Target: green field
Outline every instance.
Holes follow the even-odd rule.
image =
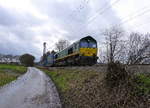
[[[17,65],[2,64],[0,64],[0,86],[2,86],[6,84],[11,82],[12,81],[17,79],[17,77],[25,73],[27,69],[26,67]]]

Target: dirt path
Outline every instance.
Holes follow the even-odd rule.
[[[31,67],[29,67],[27,73],[20,77],[16,80],[0,89],[0,108],[61,108],[60,100],[56,89],[52,81],[41,71],[35,68]]]

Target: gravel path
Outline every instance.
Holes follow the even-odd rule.
[[[27,73],[22,76],[17,79],[19,80],[14,81],[11,83],[5,86],[0,89],[0,108],[61,108],[61,106],[59,96],[55,87],[53,83],[49,77],[47,76],[41,71],[33,67],[29,67]]]

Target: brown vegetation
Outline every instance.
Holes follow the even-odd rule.
[[[50,68],[50,71],[46,71],[51,77],[55,83],[58,88],[63,106],[65,108],[147,108],[150,104],[148,96],[150,95],[150,93],[146,94],[147,95],[141,94],[144,91],[138,91],[137,87],[138,83],[137,83],[136,79],[132,73],[132,72],[127,71],[125,67],[123,65],[119,64],[109,64],[107,68],[105,65],[100,66],[84,67],[70,67],[54,68]],[[130,69],[130,71],[132,67],[131,65]],[[136,72],[139,69],[137,68]]]

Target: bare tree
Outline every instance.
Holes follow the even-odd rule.
[[[127,56],[128,56],[127,60],[127,64],[140,64],[145,62],[145,60],[150,59],[150,34],[142,35],[144,34],[136,33],[131,33],[127,44],[128,49],[127,50]]]
[[[55,45],[57,51],[60,51],[64,49],[70,45],[70,42],[68,40],[64,40],[62,39],[58,41]]]
[[[105,35],[105,39],[106,53],[107,51],[106,57],[108,62],[113,62],[117,60],[120,60],[123,55],[122,55],[123,53],[122,52],[125,46],[124,47],[124,42],[125,41],[121,40],[121,38],[124,34],[124,31],[120,28],[116,27],[112,27],[108,29],[106,29],[103,33],[104,37]]]
[[[97,46],[99,46],[98,51],[99,57],[98,58],[98,62],[101,63],[107,63],[108,61],[107,55],[106,46],[105,42],[102,43]]]

